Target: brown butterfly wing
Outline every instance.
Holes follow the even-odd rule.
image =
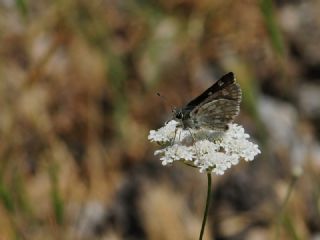
[[[233,73],[231,71],[223,76],[216,82],[210,87],[205,91],[197,97],[189,102],[183,109],[183,110],[187,111],[191,111],[196,107],[209,101],[213,98],[211,97],[217,96],[216,94],[222,90],[234,84],[235,82],[235,78]]]
[[[216,92],[211,95],[204,101],[190,112],[190,117],[197,127],[201,127],[208,128],[213,130],[224,131],[226,128],[227,124],[232,122],[239,113],[240,109],[240,104],[242,95],[240,87],[238,83],[234,82],[234,83]]]

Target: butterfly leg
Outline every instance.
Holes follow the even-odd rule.
[[[193,143],[197,142],[196,141],[195,137],[192,133],[190,129],[188,129],[189,132],[193,140]],[[200,154],[197,149],[196,147],[196,154],[198,159],[200,159],[200,155],[198,154]]]
[[[171,141],[171,146],[173,146],[175,142],[176,138],[177,131],[177,127],[175,130],[174,137]]]

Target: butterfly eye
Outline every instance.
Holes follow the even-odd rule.
[[[181,111],[177,112],[175,117],[178,119],[182,119],[183,117],[183,115]]]

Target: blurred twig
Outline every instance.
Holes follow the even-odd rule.
[[[51,182],[51,198],[52,204],[54,211],[56,222],[60,225],[62,225],[64,221],[64,206],[62,198],[61,198],[58,186],[58,170],[56,165],[54,165],[49,167],[49,174]]]
[[[273,3],[271,0],[260,0],[260,8],[264,18],[267,29],[269,33],[270,39],[273,47],[279,55],[283,56],[285,52],[284,43],[282,35],[277,23],[276,17],[274,12]]]
[[[275,240],[278,240],[280,235],[280,229],[285,219],[285,215],[286,206],[287,206],[292,192],[299,178],[295,175],[292,175],[289,186],[288,187],[286,195],[282,204],[279,211],[276,223],[276,225]],[[289,224],[289,222],[287,222],[291,219],[286,219],[287,220],[286,223]],[[298,239],[300,238],[295,237],[294,239]],[[296,236],[296,234],[291,234],[294,235]],[[292,229],[291,227],[290,229]],[[292,232],[291,230],[290,232]]]
[[[28,75],[27,76],[25,83],[26,86],[30,86],[32,85],[40,79],[45,68],[45,66],[48,62],[59,47],[61,46],[62,40],[58,35],[54,40],[51,45],[46,52],[42,57],[35,65],[30,71]]]
[[[24,0],[15,0],[16,5],[19,10],[20,13],[25,19],[28,15],[28,6],[26,1]]]

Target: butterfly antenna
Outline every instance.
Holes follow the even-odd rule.
[[[158,92],[157,91],[157,95],[166,103],[168,103],[167,98],[163,96],[163,95]],[[174,114],[176,112],[176,108],[171,105],[170,106],[171,110]]]

